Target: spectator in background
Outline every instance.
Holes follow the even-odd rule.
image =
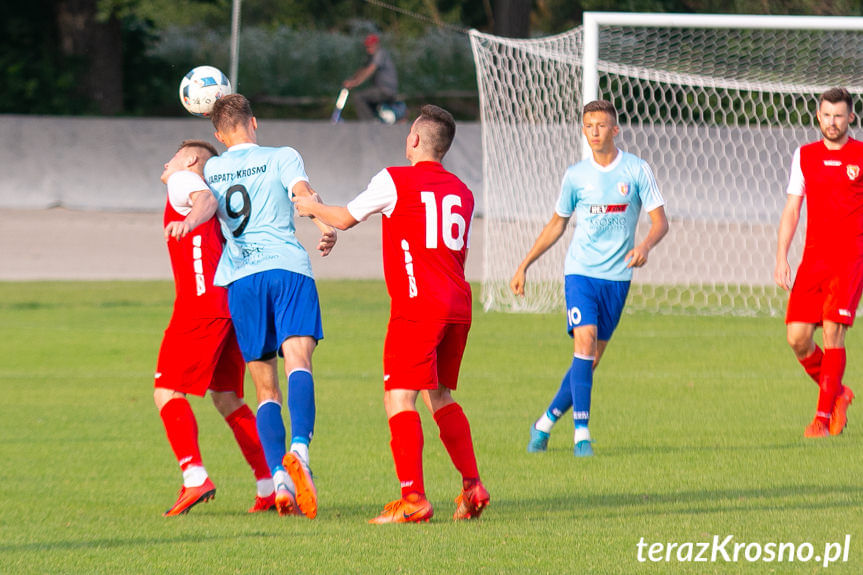
[[[368,61],[352,76],[343,82],[343,88],[352,89],[361,85],[370,79],[372,85],[356,92],[354,96],[358,118],[363,121],[375,120],[376,116],[376,107],[383,103],[393,102],[397,98],[398,88],[398,78],[396,68],[390,55],[380,44],[380,37],[375,34],[368,34],[364,40],[364,45],[368,55]]]

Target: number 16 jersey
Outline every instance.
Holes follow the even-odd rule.
[[[391,317],[419,321],[441,321],[451,323],[471,323],[471,291],[464,272],[474,208],[474,195],[464,183],[436,162],[418,162],[415,166],[393,167],[381,171],[373,178],[366,189],[347,205],[347,209],[356,220],[363,221],[372,213],[382,213],[382,245],[384,274],[391,301]]]
[[[297,151],[288,147],[275,148],[246,143],[233,146],[224,154],[208,159],[204,170],[205,178],[218,201],[218,216],[226,243],[214,280],[215,285],[225,286],[241,278],[263,271],[282,269],[313,277],[310,258],[295,236],[294,209],[289,192],[299,181],[308,181],[302,159]]]

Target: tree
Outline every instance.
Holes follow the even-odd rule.
[[[531,0],[495,0],[494,9],[494,35],[516,38],[528,38],[530,31]]]
[[[116,10],[111,7],[106,11],[100,12],[99,0],[58,0],[55,9],[59,46],[62,55],[81,64],[81,73],[78,86],[81,95],[93,102],[100,113],[111,115],[123,112],[123,55],[122,28]]]

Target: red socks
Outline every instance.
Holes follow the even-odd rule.
[[[400,482],[402,498],[414,492],[425,496],[422,462],[422,453],[424,440],[419,413],[415,411],[403,411],[396,414],[389,419],[389,425],[391,433],[391,440],[390,444],[395,464],[396,473]]]
[[[846,363],[846,352],[844,348],[826,348],[823,353],[821,364],[819,385],[820,389],[816,417],[828,424],[835,400],[842,388],[841,380],[844,374]]]
[[[196,420],[188,401],[184,398],[173,398],[164,405],[159,413],[165,428],[168,440],[174,452],[181,469],[185,470],[188,466],[203,466],[198,441],[198,429]]]
[[[799,360],[805,371],[815,382],[816,384],[820,385],[820,380],[821,366],[824,355],[820,347],[819,348],[816,344],[814,352],[805,358]]]
[[[257,480],[270,478],[271,474],[258,436],[255,417],[248,405],[244,404],[225,418],[232,431],[239,446],[246,460],[252,469]]]
[[[420,416],[417,411],[403,411],[389,419],[391,434],[391,447],[395,463],[396,472],[401,484],[402,498],[412,493],[425,494],[423,479],[422,460],[423,438]],[[459,403],[452,403],[434,412],[434,418],[440,430],[440,437],[456,469],[461,473],[463,480],[463,488],[468,489],[479,480],[479,476],[469,423]]]
[[[479,480],[479,476],[469,423],[462,409],[458,403],[451,403],[434,412],[434,418],[440,430],[440,437],[455,467],[462,475],[464,488],[468,489]]]

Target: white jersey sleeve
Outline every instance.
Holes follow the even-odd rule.
[[[171,205],[179,214],[186,216],[191,211],[192,205],[191,194],[198,191],[203,191],[209,189],[206,183],[197,173],[184,170],[176,172],[169,177],[167,182],[168,198]]]
[[[365,190],[348,203],[346,207],[352,217],[358,221],[364,221],[371,215],[375,213],[381,213],[389,217],[395,209],[398,197],[395,184],[388,170],[384,169],[374,176]]]
[[[652,170],[647,162],[642,160],[640,163],[639,194],[641,195],[643,208],[648,213],[656,209],[665,205],[665,201],[660,191]]]
[[[795,151],[792,160],[791,170],[788,185],[785,192],[789,195],[804,196],[805,192],[805,181],[801,166],[800,155],[800,146]]]

